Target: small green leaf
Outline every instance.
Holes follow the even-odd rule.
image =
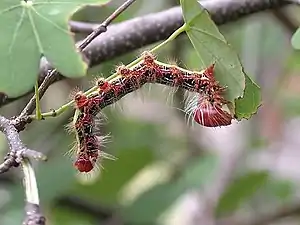
[[[252,172],[240,177],[232,182],[231,184],[223,194],[220,199],[218,205],[216,209],[216,213],[219,215],[221,214],[234,212],[239,206],[250,198],[251,198],[254,193],[262,186],[266,184],[269,178],[269,174],[264,171],[260,171],[262,172]]]
[[[292,45],[295,49],[300,50],[300,29],[299,27],[293,35],[291,41]]]
[[[246,87],[244,92],[244,96],[242,98],[236,99],[235,104],[236,104],[235,113],[236,116],[239,121],[243,118],[248,119],[254,114],[257,112],[258,108],[261,104],[261,94],[260,87],[253,81],[251,79],[247,74],[246,77]]]
[[[63,0],[51,1],[39,0],[31,1],[15,0],[3,1],[0,1],[0,29],[2,34],[0,38],[0,66],[1,70],[0,79],[0,91],[11,97],[16,97],[21,95],[30,89],[33,88],[38,75],[41,55],[44,55],[53,66],[66,77],[80,77],[86,74],[87,65],[83,62],[82,57],[77,51],[75,47],[75,42],[68,26],[68,20],[73,13],[81,7],[88,4],[104,4],[110,0]]]
[[[195,0],[181,0],[181,2],[185,24],[186,32],[188,36],[199,56],[199,65],[202,69],[216,62],[215,75],[221,84],[228,87],[226,95],[227,100],[228,100],[234,104],[234,99],[243,96],[245,85],[245,75],[240,61],[237,54],[227,42],[224,37],[219,31],[217,27],[210,17],[207,11]]]

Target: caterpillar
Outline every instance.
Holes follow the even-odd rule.
[[[76,109],[80,112],[75,122],[75,131],[77,136],[78,146],[74,165],[79,172],[90,172],[95,166],[99,158],[107,158],[114,159],[114,157],[101,151],[100,141],[94,133],[95,124],[94,119],[101,110],[107,106],[115,103],[128,94],[137,90],[147,83],[155,83],[177,88],[182,88],[189,92],[196,93],[195,98],[187,104],[185,111],[191,116],[196,123],[208,127],[226,126],[231,124],[233,116],[224,108],[228,102],[224,98],[225,87],[222,87],[214,77],[214,64],[199,72],[186,70],[176,66],[164,64],[156,60],[154,56],[149,53],[144,53],[142,62],[131,68],[120,66],[116,68],[118,77],[112,81],[108,81],[102,78],[97,80],[96,84],[98,88],[97,91],[88,96],[84,95],[83,92],[78,92],[74,98]]]
[[[74,98],[76,108],[80,113],[76,115],[76,119],[74,125],[76,136],[77,141],[76,152],[76,158],[74,163],[74,167],[80,172],[84,172],[87,173],[93,170],[95,167],[98,168],[98,164],[97,164],[99,157],[101,158],[116,159],[111,155],[103,152],[102,148],[107,141],[107,136],[97,136],[95,129],[96,124],[95,119],[97,112],[96,114],[93,108],[99,104],[98,98],[89,98],[81,92],[77,92]]]

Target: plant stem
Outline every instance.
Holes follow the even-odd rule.
[[[40,104],[39,92],[38,87],[38,82],[36,82],[35,87],[36,104],[36,118],[37,120],[41,120],[42,118]]]

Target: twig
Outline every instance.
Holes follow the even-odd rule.
[[[79,44],[78,49],[81,52],[97,37],[102,33],[103,33],[107,31],[107,27],[112,21],[129,7],[136,0],[128,0],[123,4],[116,10],[101,24],[89,35]],[[40,87],[38,92],[39,94],[39,99],[41,99],[46,91],[52,83],[56,81],[61,74],[55,69],[54,68],[50,70],[47,70],[47,74]],[[34,95],[30,100],[21,113],[19,117],[22,117],[27,116],[33,112],[36,106],[36,95]],[[25,127],[17,126],[19,130],[23,130],[24,128]]]
[[[98,36],[102,33],[106,32],[107,30],[107,26],[123,12],[133,3],[136,1],[134,0],[128,0],[124,3],[116,10],[101,24],[86,37],[83,42],[82,41],[78,48],[81,51],[89,44]]]
[[[90,44],[86,48],[83,52],[88,58],[90,62],[89,66],[92,67],[118,56],[167,38],[178,28],[183,24],[182,14],[180,7],[175,7],[168,10],[129,20],[116,25],[112,25],[108,31],[99,37],[98,37]],[[219,25],[234,21],[251,14],[269,9],[277,8],[292,3],[286,0],[212,0],[200,2],[210,13],[215,23]],[[99,24],[93,24],[70,21],[71,30],[81,32],[92,32]],[[48,71],[52,69],[49,63],[45,59],[42,64],[39,79],[39,83],[41,84],[47,75]],[[0,100],[1,98],[0,107],[19,98],[4,98],[3,94],[0,93]],[[58,76],[54,80],[54,82],[65,78],[62,76]],[[29,93],[33,93],[32,89]]]

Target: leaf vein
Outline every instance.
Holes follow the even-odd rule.
[[[20,28],[22,24],[25,13],[25,8],[23,8],[22,13],[18,22],[13,33],[12,40],[11,39],[11,44],[9,46],[9,51],[8,49],[9,56],[11,53],[11,51],[15,43],[16,37],[17,39],[18,31]]]
[[[31,24],[32,28],[37,44],[40,51],[40,53],[44,53],[44,52],[41,42],[40,38],[35,25],[34,20],[32,17],[31,12],[30,10],[27,10],[29,19]]]
[[[196,27],[191,27],[193,31],[194,30],[195,30],[213,38],[220,41],[225,44],[228,45],[228,43],[222,39],[210,33]]]
[[[51,24],[56,28],[61,31],[67,34],[67,35],[71,34],[66,30],[65,30],[57,25],[57,24],[53,22],[38,12],[37,10],[33,9],[34,12],[43,19],[47,22]]]
[[[21,4],[17,4],[19,5],[15,5],[1,11],[0,10],[0,15],[4,15],[3,14],[13,10],[17,8],[21,7]]]

